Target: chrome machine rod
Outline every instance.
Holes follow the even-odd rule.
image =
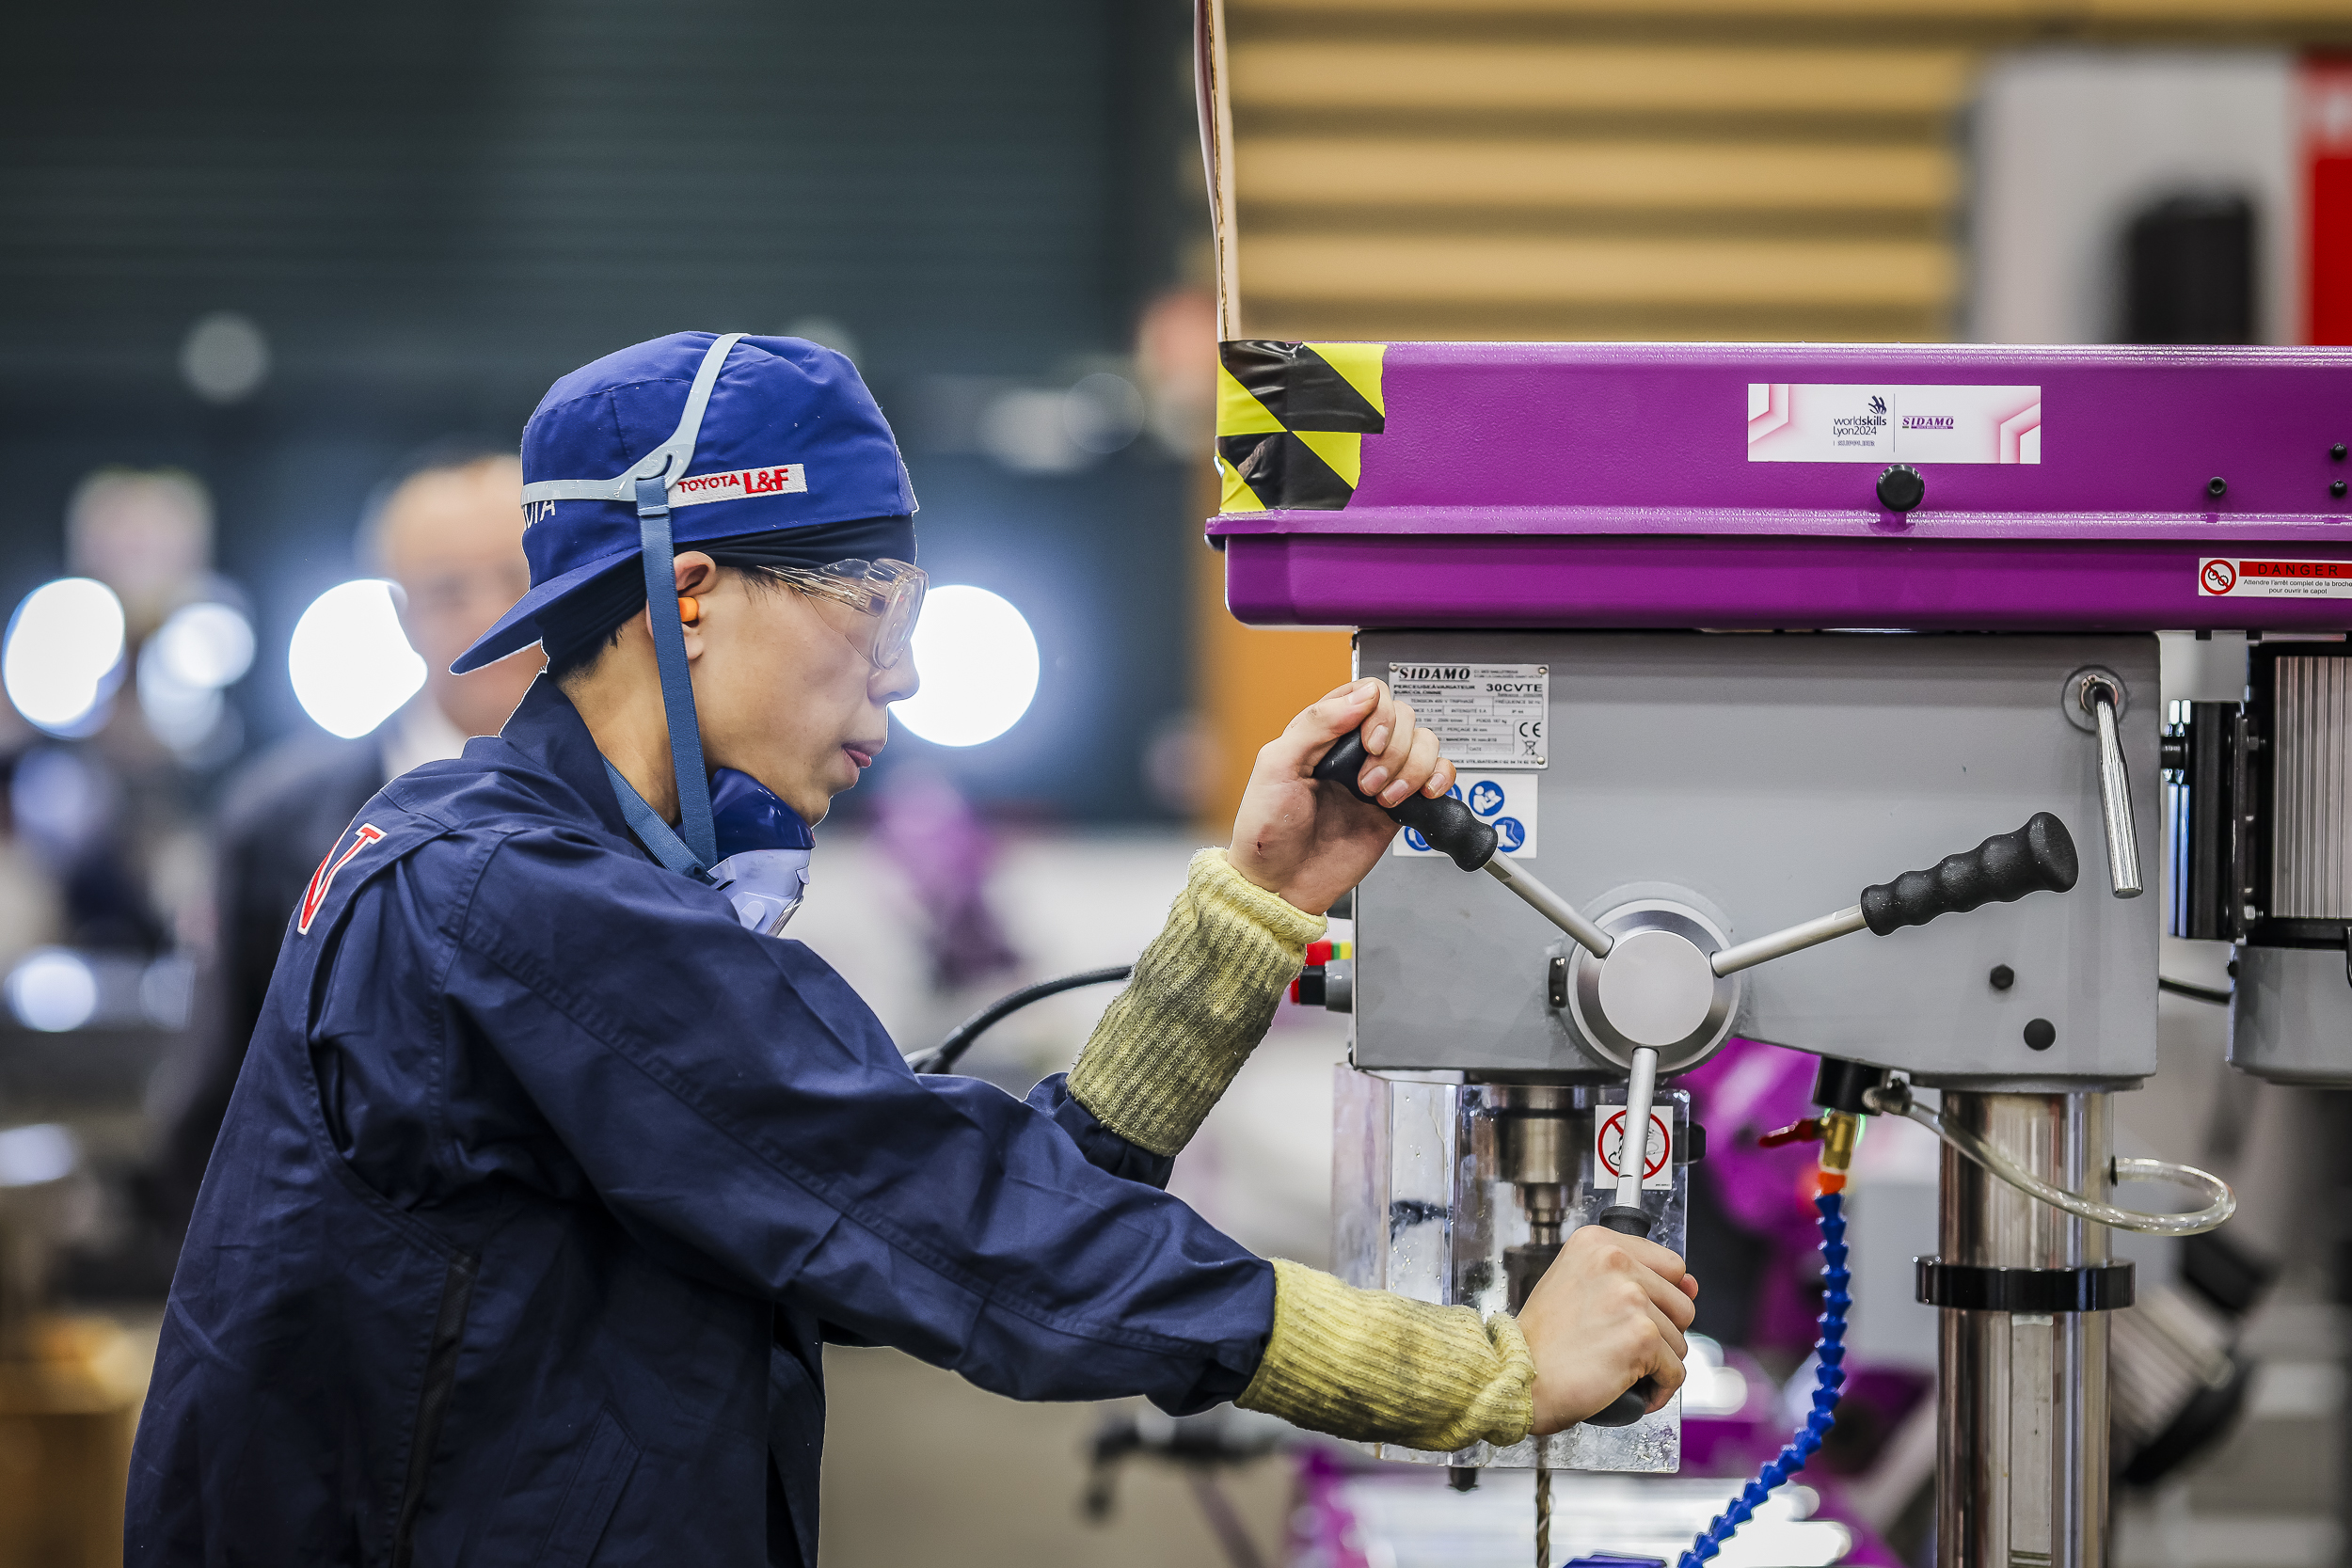
[[[1865,928],[1866,919],[1860,904],[1718,951],[1710,959],[1710,968],[1719,976],[1724,976]]]
[[[2128,771],[2120,739],[2115,688],[2105,679],[2086,681],[2082,698],[2095,724],[2098,743],[2100,793],[2112,894],[2117,898],[2137,897],[2144,889],[2137,848]]]
[[[1528,872],[1516,866],[1505,857],[1498,852],[1486,862],[1484,869],[1597,958],[1607,958],[1614,940]]]
[[[1619,1171],[1615,1205],[1640,1211],[1646,1165],[1647,1133],[1655,1102],[1659,1053],[1651,1047],[1637,1047],[1631,1054],[1625,1134],[1618,1156]]]
[[[1945,1308],[1940,1311],[1937,1558],[1943,1568],[2101,1568],[2106,1558],[2108,1450],[2107,1314],[2101,1311],[2002,1311]],[[1985,1270],[2079,1270],[2109,1260],[2108,1230],[2036,1201],[1947,1147],[1940,1185],[1940,1252],[1944,1262]],[[2111,1147],[2109,1097],[2104,1094],[1979,1093],[1946,1090],[1941,1114],[1986,1138],[2045,1181],[2105,1197]]]

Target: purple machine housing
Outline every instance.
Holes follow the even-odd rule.
[[[2202,561],[2352,562],[2352,509],[2329,486],[2352,476],[2339,444],[2352,440],[2352,359],[2325,350],[2086,347],[1399,343],[1388,346],[1379,375],[1385,431],[1361,438],[1361,472],[1343,508],[1226,511],[1208,521],[1207,537],[1226,553],[1229,609],[1248,625],[1449,627],[1896,627],[1918,629],[2115,631],[2221,628],[2343,631],[2351,617],[2352,580],[2263,584],[2271,596],[2199,591]],[[2039,461],[1941,462],[1896,428],[1892,448],[1821,460],[1756,460],[1772,389],[1904,392],[1996,386],[2040,389]],[[1873,483],[1888,463],[1910,463],[1925,478],[1925,499],[1906,513],[1881,505]]]

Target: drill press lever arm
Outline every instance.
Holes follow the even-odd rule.
[[[2076,884],[2079,862],[2070,834],[2058,817],[2042,811],[2012,832],[1990,836],[1971,851],[1947,857],[1932,869],[1908,872],[1889,883],[1867,886],[1853,906],[1717,952],[1709,959],[1714,974],[1726,975],[1864,928],[1883,936],[1906,927],[1923,925],[1946,912],[1965,912],[1991,902],[2011,902],[2036,891],[2068,892]]]
[[[2078,879],[2078,858],[2071,836],[2060,818],[2042,811],[2012,832],[1992,835],[1967,853],[1948,856],[1932,868],[1904,873],[1890,882],[1866,887],[1853,906],[1717,952],[1708,958],[1713,974],[1724,976],[1867,927],[1878,936],[1994,902],[2011,902],[2036,891],[2067,892]],[[1457,799],[1413,795],[1385,812],[1467,871],[1487,871],[1597,959],[1608,958],[1615,940],[1524,869],[1499,854],[1499,835]],[[1352,733],[1336,743],[1311,770],[1314,779],[1340,785],[1365,803],[1380,803],[1358,787],[1357,780],[1369,759],[1359,737]]]

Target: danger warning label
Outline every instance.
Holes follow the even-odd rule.
[[[2201,596],[2249,598],[2352,598],[2352,562],[2208,558],[2199,560],[2196,592]]]
[[[1664,1111],[1653,1110],[1643,1168],[1643,1185],[1645,1190],[1672,1189],[1671,1164],[1673,1135],[1671,1124]],[[1604,1180],[1614,1181],[1622,1175],[1620,1164],[1626,1140],[1627,1108],[1615,1106],[1597,1118],[1595,1155]]]

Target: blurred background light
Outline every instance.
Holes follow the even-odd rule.
[[[939,745],[965,748],[992,740],[1012,727],[1028,709],[1039,683],[1040,658],[1036,639],[1022,613],[1003,596],[974,585],[946,585],[930,592],[911,643],[922,685],[915,697],[892,705],[894,713],[914,735]]]
[[[268,376],[271,357],[267,341],[260,327],[246,316],[230,310],[207,313],[194,324],[183,343],[180,360],[182,375],[191,389],[207,402],[221,404],[239,403],[257,391]]]
[[[1100,456],[1118,451],[1132,444],[1144,428],[1147,411],[1143,394],[1124,376],[1102,371],[1081,378],[1063,394],[1061,417],[1073,443],[1084,451]]]
[[[1711,1338],[1694,1333],[1686,1336],[1689,1354],[1685,1357],[1686,1379],[1683,1389],[1684,1409],[1692,1416],[1733,1417],[1746,1406],[1750,1390],[1748,1379],[1738,1367],[1727,1364],[1721,1343]]]
[[[75,953],[55,948],[39,950],[27,956],[8,975],[4,988],[9,1008],[18,1021],[28,1028],[48,1032],[63,1032],[82,1027],[97,1010],[98,980],[87,962]]]
[[[27,1187],[56,1181],[72,1173],[80,1160],[77,1141],[69,1128],[54,1123],[43,1123],[14,1127],[0,1132],[0,1187]]]
[[[56,866],[69,866],[97,844],[121,807],[121,788],[113,771],[77,747],[40,746],[20,756],[8,782],[8,805],[14,829],[26,844]]]
[[[254,632],[246,616],[234,607],[217,602],[200,602],[182,607],[167,619],[155,637],[160,659],[169,675],[186,685],[210,689],[225,688],[243,676],[251,665],[255,649]]]
[[[69,736],[89,734],[104,721],[106,703],[119,680],[126,623],[120,601],[107,586],[86,577],[54,580],[33,591],[14,610],[0,652],[0,684],[24,718],[49,733]]]
[[[303,613],[293,631],[288,657],[289,673],[297,700],[311,720],[338,737],[356,738],[369,733],[409,700],[426,680],[425,663],[411,648],[400,626],[389,582],[365,578],[344,582],[321,594]]]
[[[227,705],[218,688],[182,680],[158,642],[151,641],[138,653],[135,684],[140,709],[152,735],[176,752],[186,752],[199,747],[219,723]]]
[[[216,602],[198,602],[176,610],[140,651],[136,663],[136,689],[140,706],[151,731],[169,747],[183,753],[196,752],[215,734],[227,710],[222,689],[242,676],[252,664],[255,634],[244,614],[233,607]]]
[[[1038,475],[1076,473],[1132,445],[1146,424],[1147,407],[1142,392],[1126,376],[1099,371],[1059,389],[1017,387],[993,391],[978,404],[973,437],[977,450],[1014,473]]]

